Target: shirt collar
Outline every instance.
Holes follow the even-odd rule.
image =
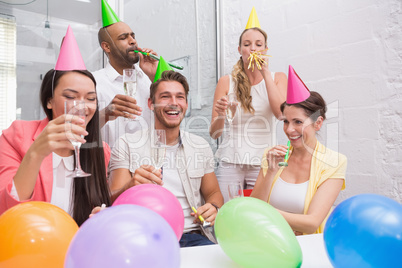
[[[55,153],[53,153],[53,168],[55,168],[62,164],[67,170],[72,171],[74,170],[74,155],[73,155],[66,157],[62,157],[58,155]]]
[[[122,75],[119,74],[110,63],[111,62],[108,62],[105,67],[105,71],[107,76],[111,82],[112,82],[118,79],[121,79],[122,82]],[[137,75],[138,77],[142,77],[144,74],[140,67],[139,68],[139,63],[138,61],[135,65],[134,63],[134,67],[137,71]]]

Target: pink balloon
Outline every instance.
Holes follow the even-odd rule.
[[[184,217],[183,210],[180,203],[176,197],[168,190],[158,185],[152,184],[144,184],[132,187],[125,191],[114,201],[113,206],[124,204],[132,204],[141,206],[152,210],[157,213],[165,219],[169,224],[175,233],[178,240],[179,241],[183,233],[184,227]]]

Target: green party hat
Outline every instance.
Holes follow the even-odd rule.
[[[102,0],[102,15],[103,27],[106,27],[120,21],[120,20],[116,14],[106,1],[107,0]]]
[[[155,76],[154,81],[155,82],[159,79],[161,78],[163,72],[169,70],[173,70],[168,63],[164,60],[162,56],[161,55],[159,61]]]

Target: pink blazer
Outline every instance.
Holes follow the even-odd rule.
[[[46,126],[49,122],[47,118],[43,120],[33,121],[24,121],[18,120],[13,122],[9,128],[3,131],[3,133],[0,137],[0,215],[8,209],[22,202],[19,201],[14,199],[10,194],[12,186],[12,181],[24,156],[34,141]],[[41,201],[50,202],[51,198],[53,178],[53,173],[52,154],[49,154],[43,161],[40,168],[36,184],[31,199],[22,201],[23,202],[30,201]],[[103,143],[104,149],[106,168],[110,159],[110,147],[105,143]]]

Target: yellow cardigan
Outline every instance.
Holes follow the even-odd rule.
[[[346,156],[331,150],[327,148],[318,141],[313,152],[313,156],[311,162],[310,174],[309,183],[304,205],[304,214],[306,214],[309,208],[311,202],[319,186],[328,179],[333,178],[344,179],[342,190],[346,189],[345,188],[345,176],[347,164],[347,160]],[[262,160],[261,167],[265,177],[268,167],[268,163],[266,157],[266,155],[270,148],[267,148],[264,152]],[[268,199],[268,204],[269,202],[273,187],[275,183],[280,176],[284,168],[283,166],[277,173],[274,178],[270,193]],[[322,233],[324,229],[326,221],[331,211],[330,211],[326,218],[322,223],[315,233]],[[289,149],[292,150],[292,147]]]

